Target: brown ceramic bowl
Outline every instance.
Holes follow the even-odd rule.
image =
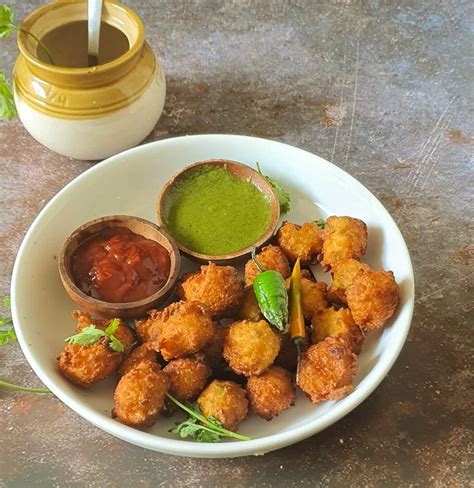
[[[171,189],[186,177],[189,171],[200,166],[213,166],[224,167],[229,171],[239,178],[251,182],[260,191],[265,194],[269,202],[271,212],[270,221],[265,231],[257,241],[244,248],[232,253],[221,255],[209,255],[196,252],[188,248],[176,240],[177,245],[181,252],[191,259],[200,262],[206,263],[210,261],[220,264],[228,264],[237,263],[250,256],[253,247],[260,247],[267,243],[272,237],[278,223],[280,215],[280,208],[278,200],[271,186],[265,178],[252,168],[244,164],[230,160],[218,159],[214,159],[195,163],[188,166],[170,178],[163,187],[159,195],[157,203],[157,215],[159,224],[166,230],[165,203]]]
[[[117,215],[98,218],[83,225],[76,229],[66,241],[60,253],[59,260],[59,272],[64,287],[70,298],[84,310],[94,315],[107,318],[139,318],[149,309],[158,306],[166,301],[174,290],[180,272],[181,260],[180,253],[174,240],[163,230],[151,222],[138,217]],[[128,229],[136,234],[155,241],[162,245],[169,253],[171,262],[169,278],[162,288],[152,295],[142,300],[125,303],[112,303],[93,298],[84,293],[73,281],[70,265],[71,258],[78,246],[91,236],[105,229],[118,227]]]

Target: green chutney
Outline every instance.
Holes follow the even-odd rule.
[[[253,244],[265,233],[271,217],[271,208],[267,196],[249,181],[241,179],[225,168],[210,165],[197,167],[186,172],[181,179],[175,181],[166,198],[164,208],[164,224],[169,233],[180,243],[191,251],[215,256],[233,253]]]

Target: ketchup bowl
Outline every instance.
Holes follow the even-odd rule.
[[[139,318],[146,310],[164,304],[174,290],[179,274],[181,259],[177,244],[166,232],[153,223],[139,217],[115,215],[95,219],[77,228],[65,242],[59,256],[59,272],[63,286],[71,299],[84,310],[96,316],[107,318]]]

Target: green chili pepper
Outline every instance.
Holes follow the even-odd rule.
[[[260,272],[254,280],[253,287],[258,304],[262,313],[271,325],[281,332],[286,332],[288,325],[288,296],[284,280],[281,274],[273,270],[266,270],[258,261],[255,255],[255,247],[252,251],[252,258],[256,266]]]

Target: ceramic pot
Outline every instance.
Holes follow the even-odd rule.
[[[30,37],[20,32],[18,36],[19,55],[14,70],[14,95],[19,117],[25,127],[35,139],[55,152],[78,159],[102,159],[134,146],[143,140],[151,131],[160,117],[164,104],[166,91],[163,71],[151,48],[144,38],[144,27],[139,17],[126,6],[112,1],[105,1],[101,20],[120,30],[128,38],[129,48],[122,56],[96,67],[71,68],[52,65],[40,60],[37,55],[38,44]],[[40,39],[52,30],[64,24],[87,19],[87,3],[80,0],[62,0],[41,7],[26,18],[22,26]]]

